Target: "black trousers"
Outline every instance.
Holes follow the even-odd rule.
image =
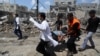
[[[67,42],[67,47],[70,52],[77,52],[75,43],[76,37],[71,37],[71,35]]]
[[[48,42],[41,40],[38,45],[36,49],[36,51],[40,52],[40,53],[44,55],[42,56],[50,56],[50,54],[46,51],[48,43]]]
[[[15,29],[14,32],[19,38],[20,40],[22,37],[22,31],[20,29],[19,27],[19,29]]]

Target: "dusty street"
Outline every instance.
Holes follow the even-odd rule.
[[[38,35],[36,36],[26,38],[28,39],[22,40],[17,40],[17,37],[16,36],[10,37],[0,37],[0,56],[43,56],[39,53],[35,51],[37,50],[35,50],[37,45],[39,41],[39,36]],[[100,37],[99,39],[100,33],[96,33],[93,37],[96,47],[96,49],[88,49],[82,52],[78,52],[78,54],[73,55],[75,56],[100,56],[100,43],[99,45],[100,41]],[[65,49],[61,52],[55,51],[56,55],[59,56],[66,56],[67,54],[67,49]],[[82,34],[84,35],[81,35],[81,40],[78,42],[76,42],[77,46],[77,50],[79,48],[82,43],[84,38],[86,34]]]

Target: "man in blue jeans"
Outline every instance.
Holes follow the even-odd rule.
[[[20,24],[18,14],[15,14],[14,16],[15,18],[14,23],[15,27],[14,32],[19,38],[17,39],[20,40],[22,39],[22,30],[21,32],[20,27],[19,22]]]
[[[86,29],[87,33],[87,35],[85,39],[84,40],[83,44],[82,45],[80,49],[79,47],[79,51],[81,51],[85,49],[87,45],[88,39],[90,41],[91,47],[91,48],[95,48],[95,45],[92,39],[93,34],[95,33],[99,24],[100,20],[100,18],[99,18],[95,16],[96,12],[95,10],[91,10],[89,13],[90,18],[88,20],[88,25]]]

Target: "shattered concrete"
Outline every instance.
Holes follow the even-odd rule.
[[[22,23],[21,24],[21,31],[22,29],[24,39],[22,40],[17,40],[18,37],[13,33],[14,29],[14,25],[13,24],[9,24],[5,23],[5,24],[0,25],[0,56],[42,56],[42,54],[41,54],[36,51],[36,47],[38,44],[40,40],[39,39],[40,35],[39,37],[39,30],[34,26],[32,25],[34,24],[28,23],[30,24]],[[95,49],[88,49],[82,52],[79,52],[78,50],[78,54],[73,55],[76,56],[100,56],[100,43],[99,45],[100,39],[99,40],[100,34],[100,29],[98,29],[97,32],[93,37],[96,47]],[[66,47],[65,49],[61,49],[61,51],[55,51],[56,55],[57,56],[66,56],[67,55],[67,51],[68,51]],[[81,36],[81,40],[78,42],[76,42],[77,46],[77,51],[78,49],[83,42],[86,35],[84,32]],[[52,24],[54,23],[50,21],[49,24],[50,22],[50,26],[52,26]],[[69,38],[66,38],[66,42],[67,40]],[[52,28],[54,27],[50,27]]]

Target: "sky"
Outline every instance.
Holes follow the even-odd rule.
[[[39,2],[39,11],[44,12],[45,12],[49,11],[50,5],[54,4],[54,0],[39,0],[40,4]],[[15,0],[16,2],[16,4],[27,6],[30,10],[32,8],[35,9],[36,7],[36,0]],[[100,1],[98,0],[77,0],[77,4],[82,3],[98,3]],[[10,1],[10,3],[14,3],[14,0],[4,0],[0,0],[0,2],[4,2],[2,1],[9,2]]]
[[[77,4],[82,3],[98,3],[99,5],[99,0],[77,0]]]

